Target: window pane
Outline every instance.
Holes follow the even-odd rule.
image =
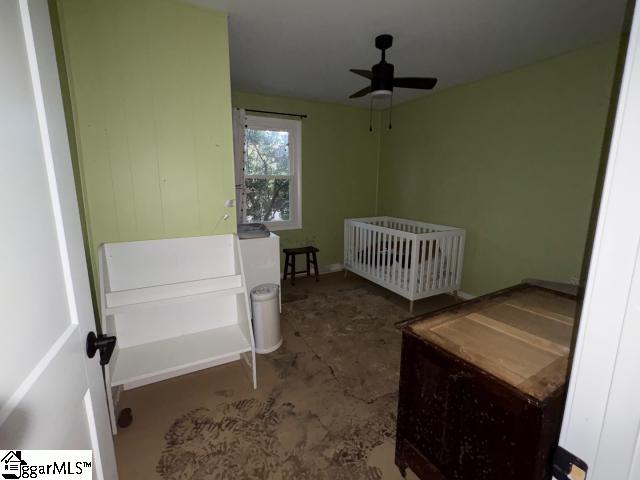
[[[288,221],[290,218],[290,179],[245,179],[246,193],[246,221],[251,222],[276,221]]]
[[[247,156],[245,170],[245,175],[289,175],[289,133],[286,131],[275,131],[246,128],[246,138]]]

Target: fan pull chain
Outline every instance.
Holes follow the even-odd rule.
[[[391,130],[392,128],[392,117],[393,99],[393,93],[392,91],[390,98],[389,120],[389,122],[388,129]]]
[[[372,124],[372,109],[373,99],[373,95],[370,95],[370,120],[369,131],[371,132],[373,131]]]

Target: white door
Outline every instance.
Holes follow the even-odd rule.
[[[0,5],[0,449],[93,449],[94,478],[116,479],[117,475],[104,388],[98,355],[90,360],[86,357],[84,344],[88,333],[95,328],[68,142],[53,44],[47,0],[1,0]]]
[[[640,480],[640,159],[640,16],[637,9],[634,16],[617,111],[587,286],[574,358],[560,442],[561,446],[588,464],[588,480]]]

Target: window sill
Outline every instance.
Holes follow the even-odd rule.
[[[271,231],[301,230],[302,228],[302,223],[276,222],[263,222],[266,227]]]

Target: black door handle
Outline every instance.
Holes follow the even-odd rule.
[[[97,335],[92,331],[87,335],[86,346],[86,353],[89,358],[93,358],[96,352],[100,351],[100,365],[104,365],[108,364],[115,348],[116,342],[116,336],[108,336],[103,334]]]

